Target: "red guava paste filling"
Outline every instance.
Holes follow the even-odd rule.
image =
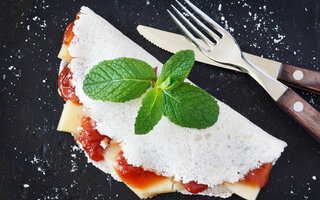
[[[142,189],[147,188],[152,185],[157,183],[167,178],[163,176],[155,174],[154,172],[144,170],[142,167],[136,167],[127,163],[127,160],[124,158],[122,150],[118,155],[117,160],[115,165],[115,169],[117,173],[122,180],[123,181],[132,187],[137,189]]]
[[[270,172],[272,167],[272,163],[265,163],[258,168],[250,171],[247,174],[243,179],[239,180],[240,183],[242,183],[256,187],[263,188],[267,183],[269,175]],[[185,189],[191,193],[196,194],[203,191],[208,188],[208,185],[202,184],[200,184],[195,181],[191,181],[187,183],[183,183]]]
[[[103,154],[104,152],[104,148],[100,145],[103,140],[107,143],[108,143],[108,145],[111,140],[108,136],[102,135],[97,131],[95,127],[96,127],[95,122],[89,117],[84,117],[81,121],[81,126],[82,130],[80,132],[79,141],[84,149],[91,159],[95,161],[99,161],[104,160]]]
[[[75,93],[75,87],[72,86],[71,82],[73,74],[67,64],[60,73],[58,79],[58,87],[61,95],[65,100],[69,100],[75,103],[80,104],[81,104],[78,97]]]
[[[76,20],[73,21],[70,23],[68,25],[65,30],[63,38],[63,44],[67,46],[69,46],[72,40],[75,35],[74,34],[73,29],[75,22],[78,18],[79,20],[79,15],[82,13],[78,12],[76,16]]]

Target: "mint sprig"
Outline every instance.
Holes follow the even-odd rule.
[[[83,89],[86,94],[91,98],[95,100],[99,100],[117,102],[123,102],[138,98],[151,86],[151,82],[155,77],[155,73],[152,67],[143,61],[131,58],[118,58],[118,59],[102,61],[91,69],[89,73],[85,77],[83,84]]]
[[[82,86],[84,91],[91,99],[118,102],[123,102],[140,97],[152,85],[153,87],[144,97],[134,125],[135,133],[139,135],[146,134],[152,130],[160,120],[163,114],[172,122],[183,127],[202,129],[212,126],[217,121],[219,113],[219,107],[216,100],[202,89],[185,82],[184,81],[192,69],[195,60],[193,51],[188,50],[178,52],[169,59],[164,65],[160,75],[157,77],[156,84],[154,80],[156,75],[151,66],[144,62],[133,58],[121,58],[104,61],[93,67],[86,76]]]

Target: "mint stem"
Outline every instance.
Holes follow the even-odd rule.
[[[152,79],[152,88],[156,86],[157,76],[157,68],[159,67],[154,67],[153,69],[155,73],[155,77],[156,78]]]

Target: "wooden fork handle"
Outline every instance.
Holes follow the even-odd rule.
[[[320,143],[320,113],[313,107],[291,89],[289,87],[282,96],[276,101],[278,105],[300,124],[308,131],[310,132],[313,137],[315,137]]]
[[[283,64],[279,74],[278,76],[278,80],[286,84],[306,90],[310,91],[317,94],[320,94],[320,72],[301,68],[286,64]]]

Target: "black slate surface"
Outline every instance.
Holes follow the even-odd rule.
[[[144,1],[119,0],[113,1],[94,1],[20,0],[20,1],[0,1],[0,52],[1,62],[0,85],[1,89],[0,98],[0,199],[39,199],[43,200],[54,199],[138,199],[124,184],[115,182],[108,176],[86,162],[84,154],[77,149],[72,137],[68,134],[57,132],[56,128],[64,101],[57,94],[57,79],[59,60],[56,56],[60,47],[64,29],[68,23],[72,21],[82,5],[86,5],[103,17],[130,38],[163,62],[171,55],[149,43],[135,30],[138,23],[180,33],[178,29],[168,16],[166,10],[173,1],[148,0]],[[267,186],[260,192],[259,199],[305,199],[314,200],[320,198],[320,145],[305,131],[280,109],[256,82],[247,75],[209,66],[197,62],[189,77],[195,83],[236,110],[269,133],[287,142],[288,146],[273,169]],[[253,1],[246,0],[232,1],[215,0],[211,1],[194,1],[194,3],[229,30],[237,40],[243,50],[260,56],[319,71],[320,61],[320,40],[319,1],[313,0],[275,0]],[[320,96],[296,89],[294,90],[313,105],[316,109],[320,110]],[[154,197],[154,199],[219,199],[199,196],[186,196],[178,194],[167,194]],[[232,199],[241,199],[233,195]]]

